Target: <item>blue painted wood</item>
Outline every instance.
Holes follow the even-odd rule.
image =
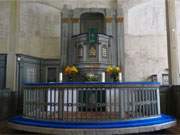
[[[50,83],[26,83],[23,85],[30,86],[45,86],[60,85],[68,85],[66,84],[71,85],[160,85],[160,83],[158,82],[61,82],[63,83],[56,82],[52,82]]]
[[[165,124],[167,123],[176,121],[176,119],[174,117],[167,115],[162,114],[160,117],[145,119],[134,120],[122,121],[102,121],[82,122],[74,122],[56,121],[54,120],[50,121],[36,120],[24,118],[21,116],[17,116],[10,119],[9,122],[22,125],[33,126],[42,127],[53,128],[57,128],[74,129],[96,129],[101,128],[105,129],[112,128],[127,128],[134,127],[149,126],[161,124]]]

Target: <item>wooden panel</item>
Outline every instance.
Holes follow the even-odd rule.
[[[0,89],[6,88],[5,87],[6,79],[6,56],[4,55],[0,55]]]
[[[124,17],[122,16],[118,16],[117,19],[117,23],[122,23],[124,21]]]
[[[110,16],[108,16],[105,18],[106,22],[107,23],[112,23],[112,17]]]

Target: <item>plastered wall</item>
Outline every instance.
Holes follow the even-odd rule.
[[[20,11],[20,26],[19,39],[19,43],[17,48],[17,52],[23,54],[30,55],[38,57],[47,58],[59,58],[60,54],[60,22],[61,16],[60,11],[54,8],[40,3],[30,2],[21,2]]]
[[[162,73],[167,73],[168,66],[167,55],[167,46],[165,12],[165,5],[164,0],[130,0],[125,2],[123,7],[124,11],[124,28],[125,34],[124,39],[125,39],[124,43],[125,49],[125,77],[126,81],[147,81],[152,74],[158,74],[158,80],[161,81],[162,79]]]
[[[9,42],[9,18],[8,18],[10,15],[10,3],[5,1],[1,1],[0,4],[0,53],[4,53],[7,52],[7,47],[9,43],[8,40]]]

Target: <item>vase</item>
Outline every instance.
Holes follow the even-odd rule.
[[[71,82],[73,82],[74,81],[73,76],[69,75],[68,77],[68,81]]]
[[[118,80],[116,76],[113,78],[113,82],[118,82]]]
[[[113,82],[118,82],[118,75],[116,74],[112,74],[111,77]]]

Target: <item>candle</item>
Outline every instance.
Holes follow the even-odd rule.
[[[62,82],[63,80],[63,75],[61,71],[59,74],[59,82]]]
[[[118,75],[119,79],[119,82],[122,82],[122,73],[120,71]]]
[[[105,72],[102,72],[101,77],[102,75],[102,82],[105,82]]]

